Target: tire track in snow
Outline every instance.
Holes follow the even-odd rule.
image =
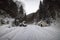
[[[13,29],[9,28],[11,29],[7,28],[10,30],[6,30],[6,32],[0,35],[0,37],[1,37],[13,31],[14,30],[16,29]],[[4,30],[5,30],[5,29],[4,28]],[[3,32],[3,31],[2,30],[2,32]]]
[[[14,37],[19,30],[20,29],[16,28],[15,29],[5,35],[1,37],[0,36],[0,40],[7,40],[8,39],[9,40]]]
[[[17,40],[15,38],[18,38],[16,37],[20,38],[17,36],[20,36],[21,39],[22,36],[21,37],[22,33],[24,36],[24,32],[26,32],[27,27],[21,27],[20,31],[18,32],[12,40],[15,40],[13,39]],[[19,40],[20,40],[20,39],[19,39]]]
[[[49,27],[45,29],[44,27],[42,28],[37,27],[37,29],[41,31],[42,35],[45,35],[46,38],[49,38],[49,40],[54,40],[59,39],[56,37],[60,34],[57,34],[60,32],[56,31],[55,33],[54,28],[52,31],[51,29],[53,28],[49,29],[48,30]],[[45,39],[44,38],[44,40],[45,40]]]

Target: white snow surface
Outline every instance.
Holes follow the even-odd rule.
[[[41,27],[37,25],[29,24],[31,25],[27,25],[27,27],[18,27],[20,26],[8,28],[10,26],[8,25],[0,26],[0,40],[60,40],[60,28],[54,25],[46,27]]]

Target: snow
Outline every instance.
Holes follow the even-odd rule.
[[[0,40],[60,40],[60,29],[56,27],[54,27],[56,26],[52,24],[52,26],[45,27],[41,27],[36,25],[30,24],[31,25],[27,25],[27,27],[18,27],[20,26],[8,28],[9,25],[5,25],[0,27]]]

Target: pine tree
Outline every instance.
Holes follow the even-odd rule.
[[[21,14],[25,13],[22,11],[24,11],[23,6],[21,5],[19,13]]]
[[[39,12],[40,18],[41,20],[44,16],[44,10],[42,2],[40,0]]]
[[[20,22],[22,22],[24,19],[24,10],[22,5],[21,4],[20,10],[18,14]]]

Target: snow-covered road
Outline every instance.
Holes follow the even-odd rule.
[[[2,27],[2,29],[0,29],[0,40],[60,40],[60,29],[58,29],[54,27],[40,27],[36,25],[29,25],[26,27],[16,27],[6,28],[8,27],[4,28],[4,31]]]

